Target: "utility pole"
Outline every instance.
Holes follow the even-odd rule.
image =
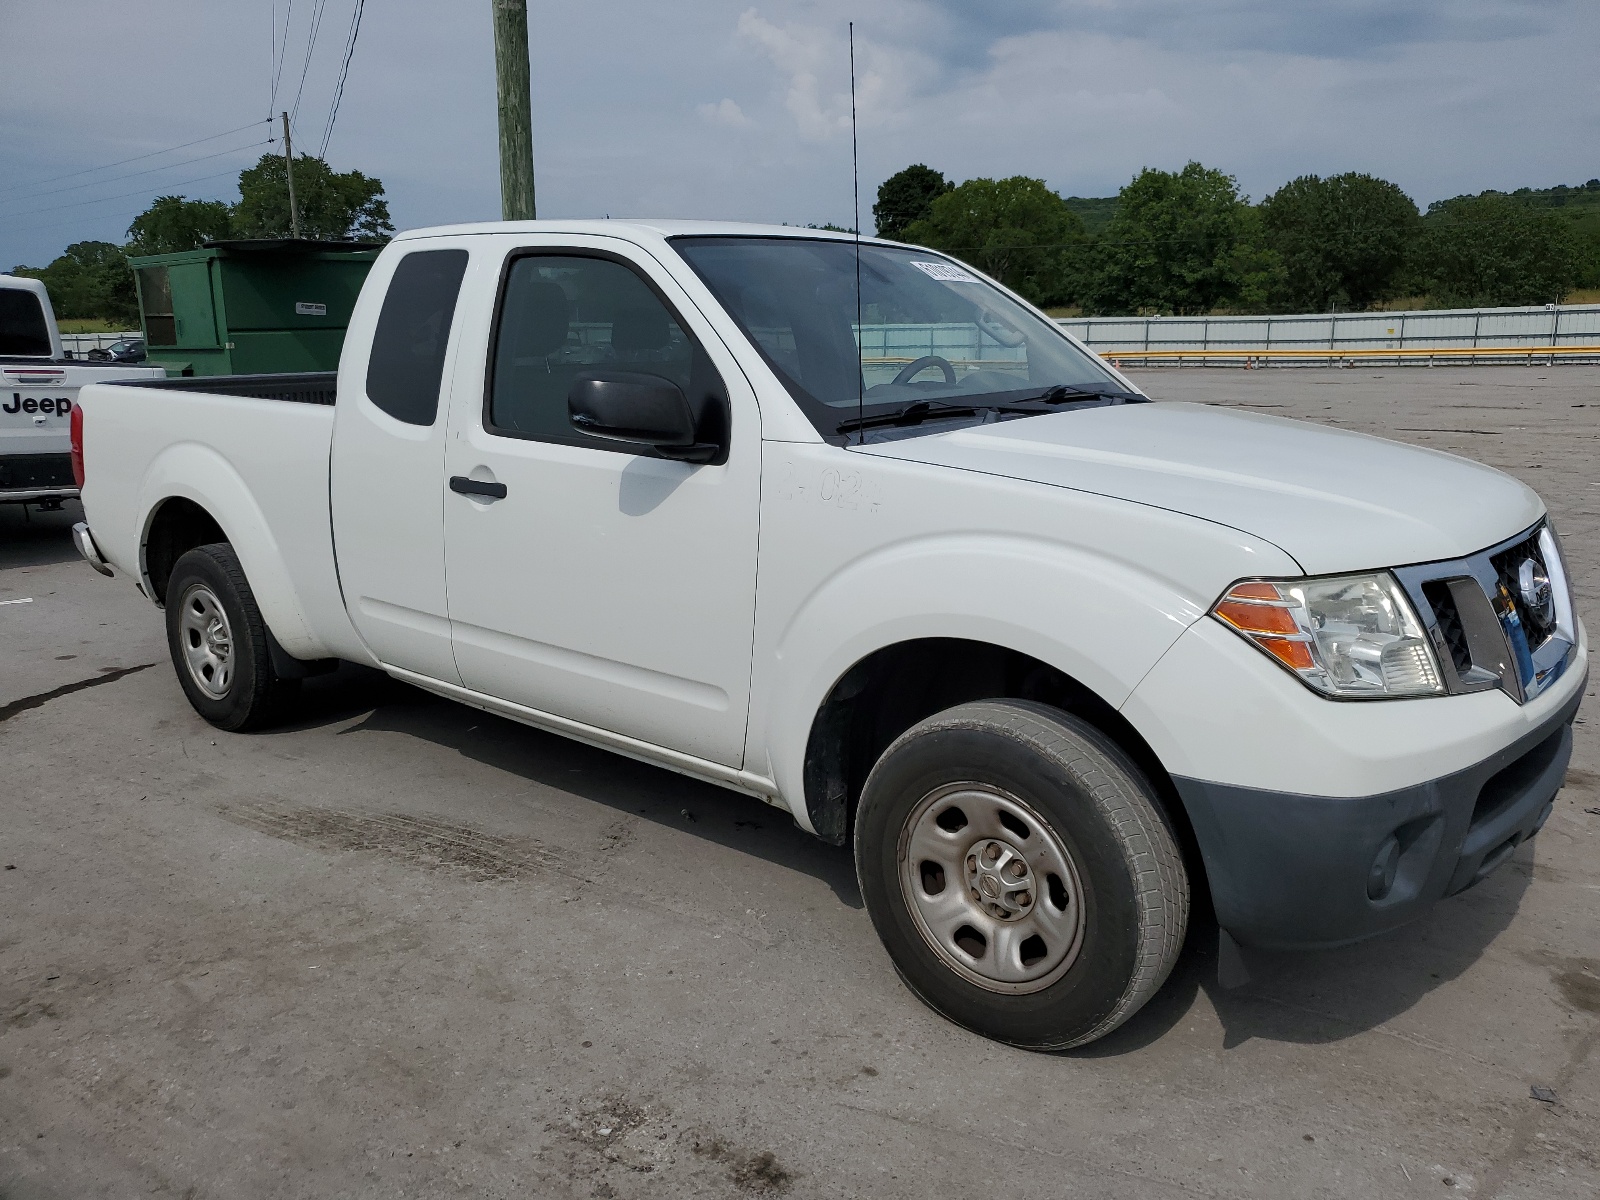
[[[491,0],[493,11],[498,108],[499,156],[501,182],[502,216],[504,220],[533,220],[536,216],[531,120],[530,75],[527,6],[526,0]]]
[[[290,135],[289,116],[285,110],[282,115],[286,168],[292,235],[295,240],[300,240],[301,236],[293,177],[292,150]]]

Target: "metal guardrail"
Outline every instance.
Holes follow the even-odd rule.
[[[1108,317],[1058,319],[1061,326],[1107,358],[1165,361],[1227,361],[1247,358],[1325,360],[1332,358],[1403,353],[1399,361],[1454,355],[1468,361],[1511,358],[1531,350],[1556,353],[1558,359],[1592,356],[1600,342],[1600,304],[1584,305],[1269,316]]]
[[[1279,349],[1228,349],[1124,351],[1102,349],[1096,352],[1115,366],[1171,364],[1182,365],[1184,360],[1201,365],[1216,363],[1253,367],[1275,362],[1323,362],[1329,365],[1392,360],[1398,365],[1408,362],[1425,362],[1428,366],[1485,360],[1524,361],[1526,365],[1566,363],[1600,363],[1600,344],[1583,346],[1493,347],[1303,350]]]

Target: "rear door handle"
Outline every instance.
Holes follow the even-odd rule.
[[[464,476],[454,476],[449,479],[449,486],[452,491],[465,495],[490,499],[504,499],[507,494],[507,487],[504,483],[477,481]]]

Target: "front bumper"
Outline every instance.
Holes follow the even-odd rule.
[[[1305,795],[1173,777],[1197,836],[1220,925],[1242,943],[1270,948],[1314,948],[1348,943],[1384,932],[1419,916],[1438,900],[1474,885],[1507,860],[1516,848],[1542,828],[1565,777],[1572,750],[1572,724],[1585,690],[1581,681],[1566,700],[1534,729],[1472,766],[1420,784],[1365,797]]]

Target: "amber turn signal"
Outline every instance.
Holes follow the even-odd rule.
[[[1235,586],[1213,607],[1214,614],[1293,670],[1311,670],[1315,665],[1308,636],[1301,629],[1291,609],[1296,603],[1293,597],[1285,595],[1276,584],[1265,582],[1246,582]]]

